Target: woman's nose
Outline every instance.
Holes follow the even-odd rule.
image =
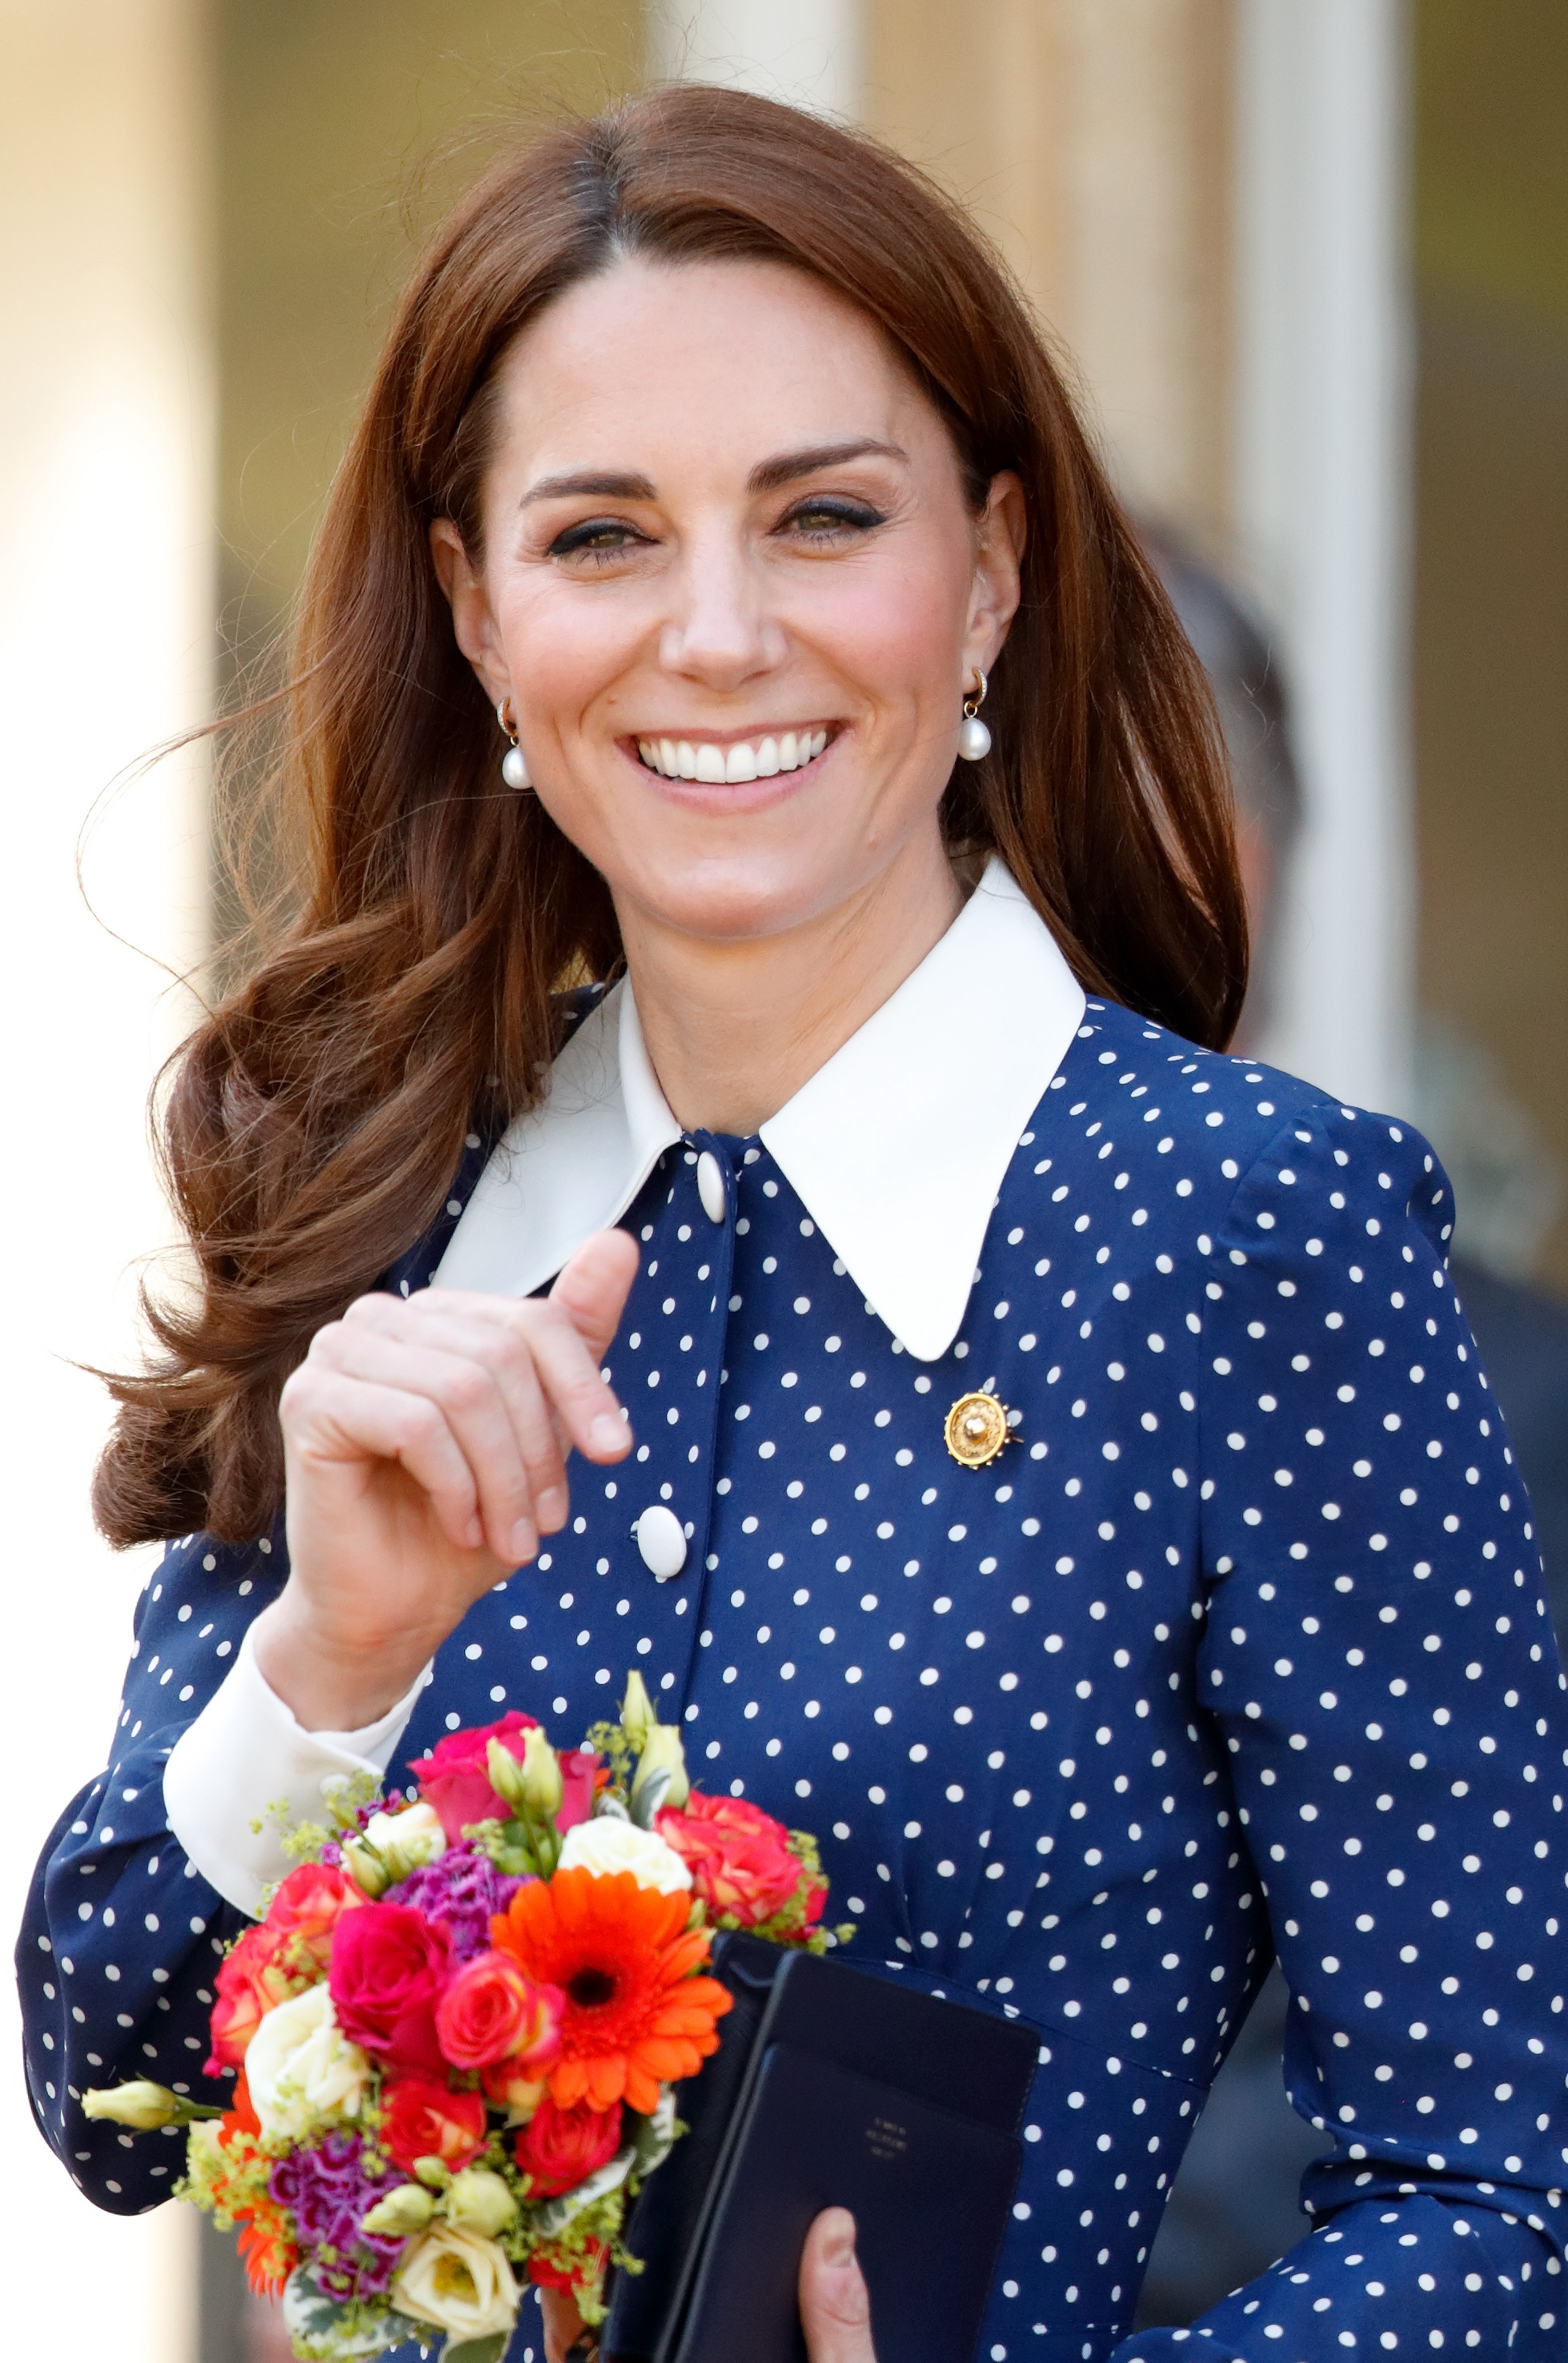
[[[762,582],[744,548],[726,538],[706,538],[689,548],[676,576],[676,607],[666,622],[661,638],[661,661],[666,669],[717,690],[731,690],[780,663],[786,645],[782,627],[768,610]]]

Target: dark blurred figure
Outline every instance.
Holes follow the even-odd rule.
[[[1281,2065],[1288,1994],[1275,1967],[1213,2089],[1177,2178],[1151,2258],[1136,2325],[1186,2324],[1227,2292],[1261,2272],[1305,2233],[1297,2190],[1305,2168],[1330,2145],[1289,2106]],[[1276,936],[1269,921],[1304,816],[1301,788],[1290,745],[1284,692],[1264,628],[1234,592],[1163,537],[1146,530],[1145,540],[1214,689],[1235,779],[1240,857],[1253,928],[1254,975],[1237,1039],[1241,1049],[1254,1047],[1274,992]],[[1458,1251],[1451,1269],[1534,1507],[1551,1608],[1560,1640],[1568,1646],[1568,1307],[1524,1284],[1495,1275]]]

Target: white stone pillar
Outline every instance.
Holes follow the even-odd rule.
[[[203,943],[206,871],[202,766],[187,759],[119,787],[86,845],[84,882],[119,943],[85,910],[75,877],[77,838],[91,806],[122,766],[206,710],[212,654],[213,395],[205,297],[203,128],[208,115],[197,0],[0,0],[0,309],[7,337],[0,386],[0,512],[6,519],[6,566],[0,581],[0,794],[6,817],[5,914],[0,952],[6,1016],[0,1212],[6,1241],[4,1708],[8,1839],[0,1866],[0,1919],[14,1929],[34,1855],[72,1792],[107,1760],[139,1569],[114,1559],[92,1532],[86,1489],[108,1414],[103,1390],[72,1361],[119,1361],[132,1350],[127,1273],[169,1230],[146,1150],[143,1108],[153,1069],[190,1016],[157,960],[187,966]],[[141,2223],[90,2209],[35,2132],[20,2077],[14,1986],[0,1986],[0,2153],[5,2159],[8,2345],[70,2363],[195,2363],[193,2217],[172,2207]]]
[[[1407,627],[1410,390],[1405,255],[1405,28],[1400,0],[1240,0],[1236,221],[1237,349],[1235,509],[1240,547],[1262,605],[1279,625],[1308,815],[1289,899],[1279,1016],[1265,1052],[1354,1102],[1407,1110],[1412,989],[1413,852],[1409,801]]]
[[[755,90],[835,116],[855,120],[861,112],[863,61],[862,0],[645,0],[649,64],[652,77],[711,81]]]

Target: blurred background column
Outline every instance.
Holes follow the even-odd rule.
[[[1307,810],[1302,842],[1286,891],[1278,1008],[1264,1053],[1355,1103],[1405,1113],[1411,1096],[1413,845],[1408,803],[1407,620],[1409,430],[1404,11],[1396,0],[1239,0],[1236,129],[1234,526],[1238,560],[1282,635]]]
[[[1273,1023],[1261,1050],[1361,1102],[1407,1108],[1412,955],[1405,639],[1408,448],[1404,232],[1406,76],[1403,11],[1391,0],[997,0],[978,11],[958,0],[867,0],[867,119],[964,194],[997,239],[1079,382],[1124,495],[1142,517],[1250,588],[1275,628],[1293,699],[1307,818],[1290,896]]]
[[[121,766],[206,712],[211,685],[215,399],[206,316],[206,60],[200,10],[186,0],[8,0],[0,8],[0,298],[7,350],[0,383],[0,505],[7,537],[0,598],[0,787],[7,828],[3,975],[6,1145],[0,1191],[6,1240],[5,1705],[7,1840],[0,1877],[5,1924],[15,1927],[31,1861],[64,1801],[106,1760],[142,1564],[112,1559],[91,1528],[86,1494],[106,1418],[102,1390],[71,1360],[122,1361],[133,1349],[126,1274],[168,1231],[144,1147],[144,1101],[156,1063],[190,1023],[189,1006],[148,955],[182,969],[200,955],[206,926],[205,801],[201,765],[183,760],[121,789],[89,839],[86,886],[121,943],[91,918],[77,890],[73,852],[87,810]],[[22,2083],[14,1991],[4,1980],[0,2143],[6,2190],[6,2340],[12,2351],[78,2363],[196,2363],[191,2271],[195,2226],[182,2209],[124,2223],[91,2210],[36,2137]]]

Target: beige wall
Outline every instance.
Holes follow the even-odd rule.
[[[1558,0],[1421,0],[1417,14],[1415,251],[1419,324],[1414,681],[1420,862],[1420,971],[1425,1004],[1491,1052],[1561,1168],[1568,1173],[1568,13]],[[1547,1240],[1540,1268],[1553,1286],[1568,1293],[1568,1212]]]
[[[642,26],[637,0],[215,0],[217,108],[217,267],[221,391],[220,497],[225,617],[242,640],[271,626],[296,583],[332,471],[372,368],[387,316],[418,240],[500,137],[567,107],[597,107],[625,92],[641,73]]]
[[[1138,505],[1183,524],[1207,546],[1222,552],[1230,534],[1231,209],[1234,28],[1233,0],[868,0],[863,112],[868,124],[961,191],[998,241],[1042,317],[1075,365],[1122,486]]]
[[[72,1360],[117,1362],[131,1350],[128,1273],[167,1228],[144,1148],[143,1104],[155,1063],[187,1019],[155,960],[186,963],[201,949],[205,879],[201,767],[177,761],[120,787],[86,842],[85,882],[106,926],[91,916],[76,887],[77,838],[91,807],[123,765],[206,710],[211,668],[213,365],[206,317],[206,61],[195,0],[6,0],[0,10],[0,303],[7,330],[0,380],[0,504],[7,542],[0,594],[0,783],[7,836],[0,979],[6,1011],[5,1156],[0,1188],[7,1255],[5,1360],[6,1845],[0,1870],[0,1919],[15,1927],[33,1859],[61,1807],[106,1760],[141,1563],[113,1559],[91,1530],[86,1492],[107,1413],[101,1389]],[[189,2263],[195,2223],[183,2210],[126,2222],[93,2211],[39,2143],[22,2086],[14,1989],[0,1986],[0,2158],[4,2158],[7,2350],[74,2363],[195,2363]]]

